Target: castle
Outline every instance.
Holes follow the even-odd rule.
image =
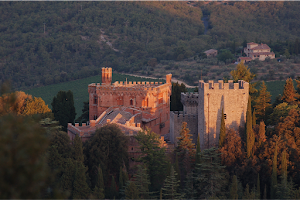
[[[102,83],[92,83],[88,85],[89,99],[89,123],[83,123],[81,127],[77,122],[74,127],[70,122],[68,125],[68,134],[72,141],[77,133],[83,141],[88,140],[95,133],[96,129],[108,123],[115,123],[123,131],[125,135],[133,136],[143,129],[147,127],[161,136],[161,144],[168,146],[164,141],[166,135],[172,144],[176,144],[181,128],[182,122],[186,122],[193,136],[193,141],[195,144],[199,135],[201,149],[209,148],[218,145],[221,122],[222,109],[223,108],[226,127],[237,130],[245,125],[246,117],[246,112],[249,95],[249,83],[241,80],[235,83],[230,79],[227,84],[220,80],[215,84],[213,80],[206,83],[199,81],[199,93],[181,93],[181,100],[184,109],[180,112],[170,112],[171,78],[171,74],[166,75],[166,83],[158,82],[116,82],[112,84],[112,68],[102,68]],[[130,156],[134,157],[139,154],[138,143],[131,137],[128,151]],[[171,148],[173,146],[168,144]]]
[[[118,82],[112,83],[112,68],[102,68],[102,83],[92,83],[88,85],[89,101],[89,123],[83,123],[79,127],[79,123],[75,123],[75,126],[70,123],[68,125],[68,135],[72,141],[77,133],[83,141],[85,141],[92,137],[98,127],[99,128],[108,123],[116,123],[126,136],[133,136],[143,129],[147,127],[161,136],[161,144],[166,145],[164,142],[164,135],[169,134],[170,124],[170,108],[171,82],[172,74],[166,75],[166,83],[158,82]],[[136,157],[139,153],[138,145],[134,138],[130,137],[128,148],[129,155],[132,158]]]
[[[216,83],[210,80],[208,84],[201,80],[199,83],[199,89],[198,93],[181,93],[181,101],[184,108],[182,112],[171,112],[170,139],[172,143],[177,143],[177,138],[181,129],[182,122],[186,122],[191,134],[193,135],[193,141],[196,145],[198,134],[200,139],[200,145],[201,149],[211,148],[218,145],[220,131],[222,110],[223,109],[226,127],[237,130],[241,127],[244,127],[246,119],[246,112],[249,95],[249,83],[239,79],[238,83],[234,83],[230,79],[227,84],[220,80]]]

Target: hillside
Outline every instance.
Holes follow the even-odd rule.
[[[287,53],[291,55],[299,53],[299,43],[297,39],[299,35],[300,22],[297,17],[300,6],[299,2],[184,2],[0,2],[0,38],[2,42],[0,49],[0,82],[10,78],[14,89],[25,89],[69,81],[97,75],[100,73],[101,67],[112,67],[114,71],[130,73],[135,73],[140,70],[146,73],[153,71],[150,60],[162,64],[164,60],[173,62],[184,61],[196,57],[204,51],[211,48],[226,49],[237,55],[246,41],[266,42],[278,56]],[[209,29],[205,31],[201,18],[205,14]],[[178,66],[180,70],[186,70]]]

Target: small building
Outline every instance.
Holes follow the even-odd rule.
[[[207,56],[208,57],[216,57],[218,53],[218,50],[213,49],[209,49],[211,50],[208,50],[204,52]]]
[[[274,52],[269,51],[272,49],[266,44],[262,44],[264,43],[259,44],[251,42],[252,43],[247,43],[247,47],[245,48],[244,49],[244,53],[253,60],[256,59],[260,59],[258,60],[263,61],[268,57],[271,59],[274,59],[275,57],[275,56]]]
[[[237,60],[238,63],[243,62],[241,63],[246,63],[252,61],[252,58],[250,57],[239,57]]]

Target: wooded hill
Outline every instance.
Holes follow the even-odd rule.
[[[220,3],[214,2],[207,4],[203,2],[192,3],[184,2],[0,2],[0,40],[2,44],[0,48],[0,78],[1,82],[7,79],[11,80],[14,89],[23,89],[73,80],[96,75],[100,73],[101,67],[112,67],[114,71],[119,71],[133,73],[138,69],[144,68],[148,71],[149,60],[156,58],[158,63],[162,60],[181,60],[198,55],[205,50],[212,48],[230,48],[234,45],[233,51],[244,41],[282,41],[286,43],[279,46],[284,52],[284,45],[291,46],[299,35],[300,22],[297,18],[300,2],[246,2]],[[209,15],[209,31],[204,35],[204,26],[202,20],[202,10],[205,15]],[[291,54],[296,53],[295,49],[289,48]]]

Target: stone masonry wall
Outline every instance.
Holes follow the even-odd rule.
[[[193,142],[196,146],[197,141],[198,131],[198,115],[186,115],[181,111],[176,111],[174,112],[170,112],[170,141],[175,144],[176,147],[177,145],[177,138],[178,136],[179,138],[182,125],[183,122],[187,122],[187,126],[190,130],[190,134],[192,134]]]
[[[234,84],[232,80],[224,84],[222,80],[217,83],[212,82],[214,81],[209,81],[209,83],[205,83],[202,81],[199,82],[198,124],[198,133],[200,137],[200,143],[201,149],[209,148],[218,145],[220,129],[222,108],[224,109],[224,116],[226,116],[225,122],[226,128],[232,128],[238,130],[240,126],[244,126],[246,119],[246,112],[249,94],[249,83],[242,81]]]

